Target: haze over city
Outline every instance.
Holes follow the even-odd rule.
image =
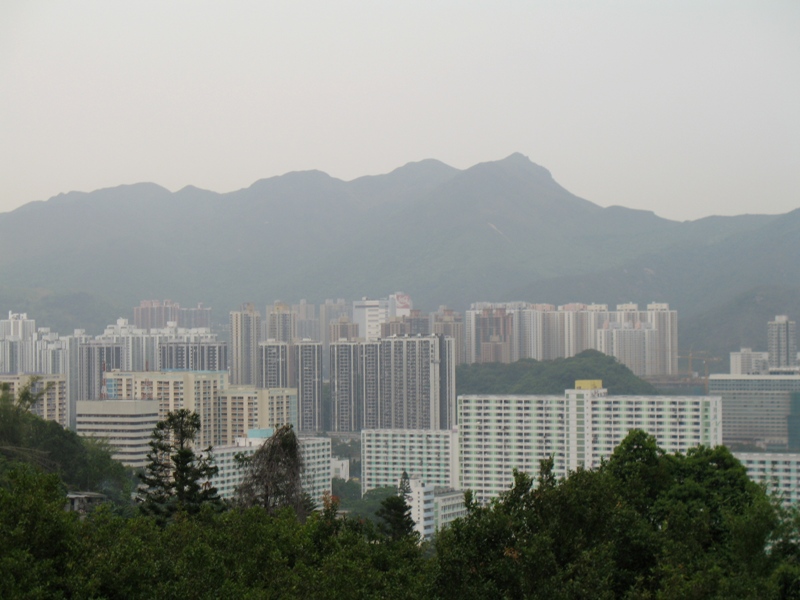
[[[168,3],[107,4],[81,1],[68,4],[5,2],[0,10],[0,124],[4,142],[0,151],[0,211],[73,190],[86,191],[149,180],[174,191],[188,185],[224,192],[249,186],[253,181],[295,170],[319,169],[344,180],[390,171],[410,161],[434,158],[460,169],[520,152],[549,170],[570,191],[602,206],[617,205],[648,210],[669,219],[695,219],[714,214],[783,213],[797,208],[800,177],[800,6],[795,2],[554,3],[548,2],[366,4],[362,3]]]

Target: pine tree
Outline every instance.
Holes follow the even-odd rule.
[[[197,413],[182,409],[168,414],[166,419],[158,423],[151,436],[148,464],[140,477],[142,484],[139,495],[142,513],[155,516],[162,524],[179,512],[196,514],[204,503],[210,503],[218,507],[222,506],[215,487],[209,482],[219,469],[214,465],[210,447],[199,454],[194,451],[192,443],[200,430],[201,422]]]
[[[407,504],[411,499],[411,492],[410,479],[406,470],[403,470],[399,483],[398,490],[398,494],[403,497]]]
[[[376,512],[376,516],[382,520],[379,526],[380,530],[393,541],[396,541],[416,535],[414,529],[415,523],[411,516],[411,508],[404,497],[401,495],[394,495],[386,498],[381,502],[381,508]]]

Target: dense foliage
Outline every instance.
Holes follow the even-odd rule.
[[[614,358],[593,350],[587,350],[573,357],[544,361],[525,359],[509,364],[494,363],[458,365],[456,374],[457,394],[563,394],[564,390],[573,388],[576,380],[602,380],[605,388],[613,395],[630,394],[655,394],[656,390],[652,385],[637,377],[624,365]]]
[[[526,474],[516,472],[514,487],[489,507],[470,506],[468,516],[443,532],[437,540],[437,588],[442,598],[524,597],[529,598],[795,598],[800,591],[798,525],[780,512],[762,489],[749,480],[743,467],[725,448],[696,448],[683,455],[666,455],[657,447],[654,438],[636,430],[625,439],[607,463],[597,470],[579,470],[561,482],[552,478],[552,463],[544,465],[536,486]]]
[[[197,514],[205,503],[221,509],[221,502],[216,489],[210,483],[211,478],[218,472],[208,448],[203,452],[196,452],[192,444],[202,428],[200,418],[196,412],[181,409],[169,413],[164,420],[158,422],[152,433],[147,456],[148,463],[143,473],[139,475],[142,483],[138,495],[141,511],[154,517],[162,524],[177,514]]]
[[[113,500],[123,502],[128,500],[133,485],[132,473],[118,462],[112,459],[109,447],[100,439],[84,438],[52,421],[43,420],[28,410],[38,403],[43,390],[37,393],[33,390],[35,378],[20,390],[15,399],[10,392],[7,383],[0,390],[0,473],[9,468],[10,464],[20,462],[34,465],[39,468],[56,474],[69,489],[104,493]]]
[[[289,508],[271,515],[264,508],[234,509],[221,514],[206,508],[194,516],[182,513],[162,528],[154,518],[141,515],[126,519],[101,508],[83,521],[63,511],[63,491],[56,476],[42,474],[29,467],[10,470],[0,486],[0,597],[47,597],[142,598],[162,597],[253,598],[423,598],[797,598],[800,594],[800,551],[798,522],[780,511],[761,488],[749,481],[742,467],[725,448],[697,448],[684,455],[666,455],[644,432],[632,432],[607,463],[597,470],[581,470],[558,482],[552,475],[552,463],[544,465],[535,487],[527,475],[516,472],[514,488],[485,508],[468,499],[468,515],[440,533],[432,547],[420,545],[410,529],[402,496],[390,496],[379,511],[385,517],[379,528],[367,520],[337,517],[333,501],[302,523]]]
[[[57,473],[47,473],[32,464],[8,460],[0,478],[0,587],[1,598],[455,598],[627,598],[631,599],[800,598],[800,518],[784,510],[747,476],[743,466],[724,448],[694,448],[685,455],[666,455],[646,433],[634,430],[599,469],[580,470],[559,481],[553,475],[553,459],[544,462],[536,483],[525,473],[516,473],[513,488],[487,506],[478,506],[466,492],[467,515],[439,533],[433,543],[421,542],[412,530],[404,497],[390,491],[379,502],[376,523],[367,518],[339,515],[336,501],[328,497],[322,510],[302,521],[291,507],[270,511],[261,506],[216,510],[213,502],[178,504],[168,521],[134,511],[127,517],[105,505],[84,518],[65,510],[65,488]]]

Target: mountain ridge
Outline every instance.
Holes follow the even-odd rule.
[[[0,300],[19,298],[35,309],[49,295],[48,309],[64,315],[55,298],[95,303],[104,319],[114,305],[127,316],[140,299],[169,297],[188,305],[201,301],[213,307],[218,321],[244,300],[267,304],[278,298],[320,302],[329,297],[378,297],[402,288],[419,307],[431,310],[444,303],[463,310],[469,302],[485,300],[523,300],[558,303],[666,300],[688,317],[706,312],[751,289],[800,279],[800,209],[783,215],[712,216],[683,222],[665,219],[652,212],[619,206],[601,207],[564,189],[548,170],[516,152],[500,160],[481,163],[460,171],[432,158],[406,164],[386,174],[340,180],[318,170],[297,171],[255,181],[248,187],[223,194],[189,185],[173,193],[154,183],[129,184],[90,192],[69,192],[0,215]]]

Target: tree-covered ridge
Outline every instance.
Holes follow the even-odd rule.
[[[573,388],[576,380],[602,380],[604,386],[611,395],[648,395],[657,393],[652,385],[637,377],[624,365],[614,358],[594,350],[587,350],[571,358],[562,358],[549,361],[538,361],[531,359],[525,359],[509,364],[496,363],[461,365],[456,368],[457,394],[563,394],[564,390]]]
[[[0,389],[0,474],[19,462],[29,464],[46,471],[55,473],[69,490],[91,491],[105,494],[114,502],[129,503],[132,487],[132,473],[120,463],[112,459],[110,447],[102,440],[82,437],[55,422],[44,420],[29,411],[39,401],[43,392],[38,395],[32,392],[33,379],[28,384],[22,387],[17,397],[13,397],[6,383]]]

